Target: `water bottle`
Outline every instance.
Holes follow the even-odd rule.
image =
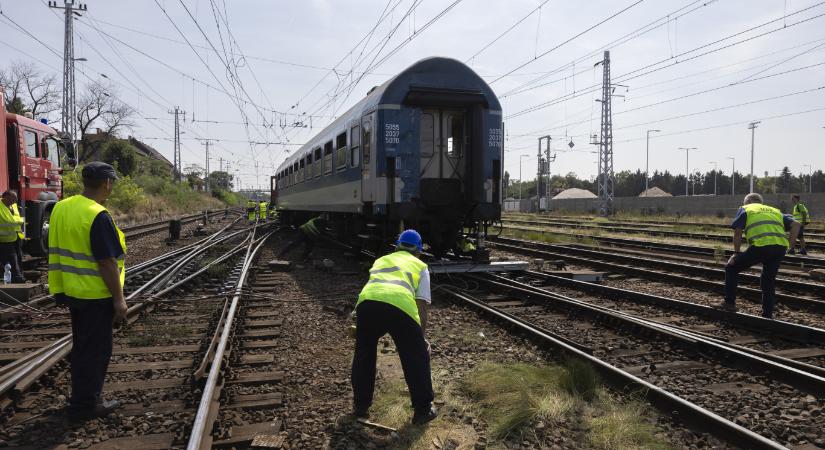
[[[12,279],[11,268],[10,264],[8,263],[5,265],[3,278],[4,284],[10,284]]]

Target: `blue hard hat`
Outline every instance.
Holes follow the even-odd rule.
[[[402,245],[411,247],[414,246],[420,251],[422,250],[423,246],[422,238],[418,232],[414,230],[410,229],[406,230],[400,234],[398,240],[396,241],[396,245]]]

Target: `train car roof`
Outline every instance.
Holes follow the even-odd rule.
[[[367,95],[282,162],[277,171],[292,164],[310,150],[319,146],[333,134],[347,127],[355,112],[366,112],[384,106],[399,106],[403,104],[414,104],[424,102],[428,99],[437,99],[440,94],[454,96],[458,93],[474,101],[483,103],[489,110],[500,111],[501,107],[496,95],[485,81],[468,66],[455,59],[443,57],[431,57],[418,61],[377,87],[372,88]]]

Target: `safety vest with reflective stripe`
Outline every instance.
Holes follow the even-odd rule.
[[[758,247],[773,245],[780,245],[785,247],[789,247],[789,243],[784,228],[784,222],[782,214],[778,209],[762,204],[748,204],[743,206],[746,213],[745,237],[750,245]]]
[[[16,218],[11,209],[3,204],[0,204],[0,243],[8,243],[15,242],[18,238],[18,234],[21,228],[22,220],[18,215]]]
[[[320,231],[314,223],[320,218],[316,217],[308,221],[304,224],[299,227],[300,231],[309,236],[316,236],[320,235]]]
[[[258,207],[257,203],[253,201],[249,201],[247,204],[248,220],[251,221],[255,221],[257,218],[258,211]]]
[[[260,202],[258,206],[259,206],[259,218],[266,219],[266,215],[267,203],[265,202]]]
[[[804,225],[810,224],[809,212],[805,205],[799,202],[794,205],[792,213],[794,219]]]
[[[17,203],[13,203],[10,208],[14,217],[18,220],[21,225],[20,231],[18,231],[17,235],[20,240],[24,240],[25,236],[23,232],[23,228],[22,226],[25,222],[21,216],[19,212],[18,206]]]
[[[415,298],[419,283],[421,271],[427,269],[426,264],[413,255],[406,251],[397,251],[377,259],[370,270],[370,276],[369,280],[359,295],[356,306],[365,300],[378,301],[390,304],[402,310],[416,321],[419,325],[421,323]]]
[[[62,293],[73,298],[88,300],[104,299],[112,296],[100,273],[98,263],[92,252],[90,235],[92,223],[99,214],[107,212],[106,208],[93,200],[81,195],[76,195],[56,203],[51,215],[49,233],[49,271],[48,275],[49,291],[53,295]],[[122,287],[125,281],[125,258],[126,246],[125,237],[121,230],[115,225],[121,247],[125,253],[117,261]]]

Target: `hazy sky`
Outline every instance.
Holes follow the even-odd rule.
[[[611,51],[611,70],[616,87],[613,101],[615,170],[645,168],[645,130],[660,129],[650,139],[650,169],[685,173],[685,154],[677,147],[698,147],[690,156],[690,169],[709,170],[714,160],[727,173],[733,156],[738,170],[747,172],[750,154],[749,121],[762,120],[756,132],[756,173],[773,172],[786,165],[794,172],[807,172],[806,164],[822,169],[825,160],[825,3],[799,0],[681,1],[462,0],[437,19],[453,2],[428,0],[289,1],[215,0],[88,0],[88,11],[76,22],[75,55],[89,60],[78,63],[77,88],[104,75],[118,87],[117,96],[141,112],[133,133],[172,159],[172,116],[166,112],[177,105],[187,112],[182,156],[184,164],[204,164],[204,149],[197,137],[221,140],[213,147],[211,167],[217,170],[220,158],[241,176],[243,186],[268,186],[268,176],[285,155],[361,98],[368,90],[419,59],[437,55],[465,61],[486,79],[502,101],[506,126],[505,169],[519,178],[519,155],[523,155],[523,178],[535,177],[537,136],[550,134],[557,157],[551,172],[593,177],[597,159],[588,136],[599,131],[602,66],[595,67],[605,48]],[[0,66],[15,60],[31,60],[44,70],[60,74],[61,58],[10,25],[12,19],[62,55],[63,30],[62,11],[50,11],[45,0],[0,0]]]

